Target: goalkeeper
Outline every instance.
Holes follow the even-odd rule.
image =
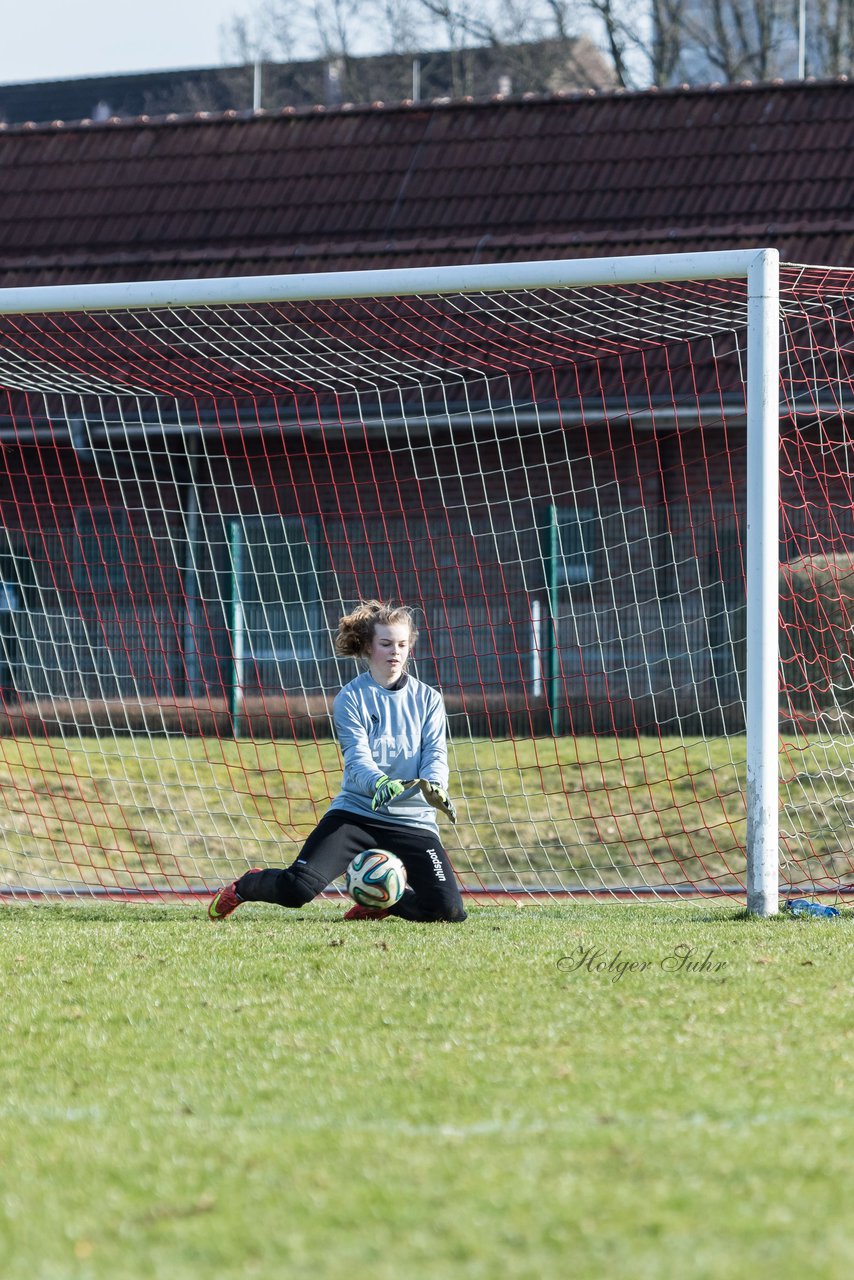
[[[457,820],[447,791],[448,775],[445,708],[440,694],[405,670],[418,634],[411,609],[370,600],[341,619],[334,643],[337,654],[359,658],[368,668],[343,687],[333,702],[333,719],[345,762],[341,789],[293,864],[285,869],[251,870],[215,894],[207,911],[212,920],[224,919],[244,901],[263,901],[297,909],[312,900],[343,873],[354,856],[367,848],[381,848],[397,854],[406,868],[408,885],[401,900],[389,910],[373,910],[355,905],[343,917],[348,920],[378,918],[392,913],[409,921],[461,921],[467,918],[453,868],[439,837],[436,809]]]

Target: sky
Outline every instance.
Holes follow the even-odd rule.
[[[0,0],[0,84],[43,79],[60,79],[99,74],[216,65],[223,62],[221,28],[237,13],[247,13],[254,7],[250,0],[79,0]]]

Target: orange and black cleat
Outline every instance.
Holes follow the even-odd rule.
[[[344,921],[369,920],[376,920],[384,918],[391,914],[389,909],[373,909],[364,907],[356,903],[347,911],[343,917]]]
[[[236,910],[245,901],[237,893],[237,880],[230,884],[222,888],[215,893],[209,904],[207,912],[209,919],[216,921],[224,919]],[[252,868],[250,872],[258,872],[259,868]]]

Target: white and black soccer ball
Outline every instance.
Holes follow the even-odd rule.
[[[345,873],[345,888],[350,897],[359,905],[366,908],[385,909],[392,907],[401,899],[406,886],[406,870],[401,860],[391,852],[376,848],[371,848],[361,852],[352,859]]]

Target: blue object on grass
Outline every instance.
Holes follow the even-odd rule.
[[[834,907],[811,901],[804,897],[786,901],[784,909],[794,916],[813,916],[829,918],[838,917],[840,913],[838,909]]]

